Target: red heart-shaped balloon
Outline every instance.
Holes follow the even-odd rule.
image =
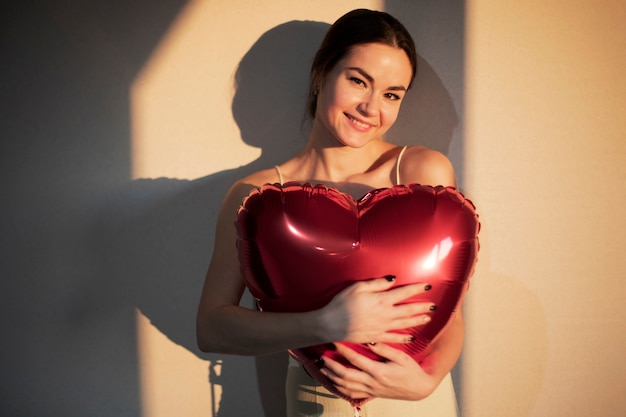
[[[240,207],[236,224],[238,235],[237,248],[246,283],[262,311],[293,312],[309,311],[323,307],[341,290],[358,281],[391,275],[396,275],[395,286],[413,283],[430,283],[432,290],[405,302],[425,301],[432,302],[438,307],[428,324],[398,331],[414,337],[414,343],[391,345],[404,351],[419,363],[427,353],[428,348],[449,322],[462,299],[473,271],[479,246],[477,237],[480,226],[474,205],[453,187],[436,187],[414,184],[373,190],[358,200],[335,189],[320,185],[287,183],[283,185],[269,184],[253,190]],[[306,368],[310,375],[332,392],[356,405],[362,404],[366,399],[356,400],[343,396],[319,370],[320,359],[326,355],[351,366],[335,349],[333,343],[296,349],[289,352]],[[349,347],[373,359],[382,360],[365,344],[346,343]]]

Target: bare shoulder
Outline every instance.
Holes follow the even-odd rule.
[[[239,181],[239,183],[249,184],[255,187],[259,187],[265,184],[270,183],[275,183],[279,181],[276,169],[272,167],[252,174],[245,178]]]
[[[420,146],[409,146],[405,152],[401,161],[400,172],[402,182],[406,184],[411,183],[416,183],[435,186],[439,185],[450,186],[456,186],[455,173],[452,165],[448,158],[440,152],[435,150]]]

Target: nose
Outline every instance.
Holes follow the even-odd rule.
[[[362,99],[357,108],[360,114],[364,115],[369,117],[378,115],[379,111],[379,104],[376,95],[371,92],[364,95]]]

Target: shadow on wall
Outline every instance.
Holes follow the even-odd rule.
[[[132,283],[135,259],[125,255],[130,262],[118,275],[109,274],[118,260],[110,257],[128,247],[128,233],[121,232],[115,239],[103,233],[105,221],[121,229],[113,211],[99,218],[117,195],[117,206],[137,206],[134,195],[121,200],[119,191],[130,184],[130,158],[129,87],[186,1],[161,2],[140,0],[132,2],[4,2],[0,16],[1,37],[0,94],[0,159],[1,202],[0,323],[2,334],[0,349],[0,413],[4,416],[141,416],[141,406],[135,330],[134,293],[126,290],[145,291]],[[121,245],[117,251],[107,245]]]
[[[217,173],[192,181],[165,179],[131,181],[121,192],[114,207],[105,209],[98,225],[108,254],[104,258],[100,247],[94,251],[103,262],[102,268],[109,269],[105,276],[117,276],[125,284],[125,292],[159,330],[174,342],[213,364],[220,362],[221,373],[207,383],[221,386],[221,400],[211,415],[222,417],[234,417],[244,415],[259,415],[259,396],[267,416],[279,416],[284,413],[284,376],[287,354],[257,357],[258,373],[253,358],[199,353],[195,338],[195,314],[203,280],[213,247],[213,231],[222,199],[233,182],[249,174],[280,162],[304,145],[304,101],[307,75],[311,57],[327,28],[326,24],[310,22],[288,22],[266,33],[243,58],[236,74],[236,90],[232,108],[245,142],[262,150],[261,156],[248,165]],[[248,307],[255,306],[247,293],[243,303]],[[212,372],[207,368],[207,379]]]
[[[1,136],[11,141],[3,146],[3,192],[8,202],[2,222],[3,264],[2,326],[5,335],[2,350],[2,415],[108,415],[140,417],[141,409],[134,308],[138,307],[167,338],[212,363],[222,362],[222,375],[210,382],[207,368],[207,393],[211,383],[221,385],[223,393],[216,417],[258,416],[258,403],[241,399],[260,397],[267,417],[284,415],[283,389],[286,355],[257,357],[255,370],[251,359],[224,355],[201,355],[196,348],[194,323],[197,302],[213,244],[212,235],[220,203],[230,184],[247,174],[283,161],[305,144],[307,128],[304,118],[308,69],[313,55],[328,25],[314,22],[288,22],[265,33],[242,59],[236,75],[237,88],[232,107],[243,141],[262,150],[261,156],[250,164],[192,181],[166,179],[130,181],[130,140],[128,90],[133,78],[182,5],[156,8],[145,2],[129,11],[126,6],[55,5],[55,9],[19,9],[8,30],[21,38],[4,56],[16,57],[7,79],[12,83],[1,107],[8,117]],[[404,119],[392,141],[399,143],[420,143],[420,136],[410,132],[430,131],[428,145],[446,152],[457,118],[447,91],[423,58],[419,78],[402,111]],[[434,123],[420,116],[428,106],[436,106],[446,116]],[[418,91],[429,100],[412,96]],[[146,24],[146,16],[156,19]]]

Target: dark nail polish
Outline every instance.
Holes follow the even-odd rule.
[[[427,284],[424,288],[425,291],[428,291],[432,289],[432,286],[429,284]]]
[[[395,281],[396,277],[395,275],[387,275],[384,277],[387,281],[391,282]]]
[[[433,305],[429,307],[430,311],[436,311],[438,307],[435,305]]]

